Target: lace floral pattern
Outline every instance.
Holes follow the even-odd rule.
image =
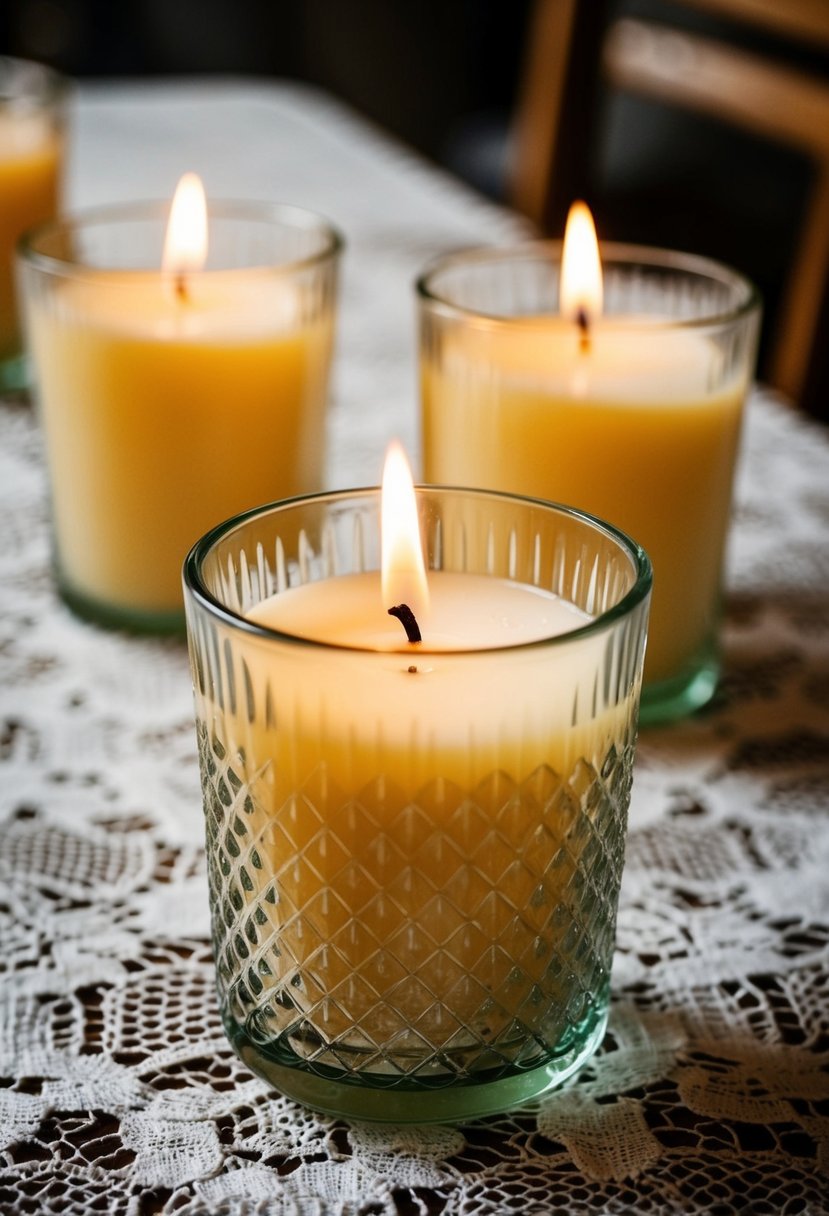
[[[641,733],[615,956],[611,1022],[601,1051],[562,1091],[519,1110],[466,1126],[421,1128],[352,1125],[312,1114],[270,1091],[232,1055],[219,1026],[209,945],[202,823],[189,674],[183,645],[104,633],[73,618],[55,598],[49,571],[46,483],[37,428],[25,403],[5,401],[0,412],[0,1212],[54,1215],[95,1213],[253,1216],[548,1213],[824,1213],[829,1211],[829,702],[829,439],[760,392],[749,407],[734,527],[724,633],[725,677],[715,705],[694,721]],[[335,416],[332,482],[368,480],[385,431],[402,417],[380,416],[381,389],[399,388],[399,375],[347,325]],[[414,273],[433,234],[427,219],[399,244],[358,212],[356,186],[340,194],[359,257],[342,306],[370,319],[381,305],[362,300],[368,257]],[[423,169],[382,149],[327,102],[286,91],[278,95],[284,112],[364,140],[364,153],[463,220],[465,195],[446,197]],[[472,210],[472,225],[492,239],[508,230],[506,218]],[[364,398],[372,359],[378,364],[372,398]],[[87,132],[100,103],[94,95],[86,112]]]

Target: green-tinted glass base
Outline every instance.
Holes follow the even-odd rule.
[[[720,672],[719,658],[714,646],[709,646],[699,660],[673,679],[643,686],[641,698],[639,720],[641,725],[645,726],[671,722],[687,717],[710,702],[717,688]]]
[[[558,1050],[552,1052],[543,1063],[523,1070],[516,1067],[445,1082],[418,1083],[406,1078],[359,1076],[322,1068],[312,1072],[308,1064],[294,1057],[295,1063],[286,1062],[286,1055],[253,1045],[248,1037],[228,1020],[225,1025],[230,1042],[246,1065],[287,1097],[327,1114],[350,1119],[394,1123],[445,1123],[466,1121],[511,1109],[556,1087],[585,1063],[602,1042],[607,1022],[608,1006],[606,998],[595,1004]]]
[[[27,357],[21,353],[0,357],[0,392],[14,392],[23,390],[29,387],[29,363]]]
[[[184,633],[185,627],[183,604],[181,610],[157,612],[135,610],[102,602],[80,593],[63,579],[58,572],[57,579],[60,596],[75,615],[108,629],[147,635],[180,635]]]

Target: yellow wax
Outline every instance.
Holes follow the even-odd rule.
[[[573,689],[583,689],[583,704],[588,705],[602,653],[602,639],[593,639],[576,653],[563,644],[554,661],[523,645],[582,627],[590,619],[574,606],[541,589],[486,576],[432,571],[429,575],[430,608],[420,644],[408,644],[402,625],[385,611],[377,572],[344,576],[293,588],[263,601],[248,613],[250,619],[282,632],[346,647],[371,647],[372,653],[289,647],[280,652],[279,669],[257,638],[250,641],[249,677],[263,704],[266,684],[280,723],[291,723],[265,740],[245,721],[235,727],[244,733],[237,746],[258,757],[257,768],[279,756],[273,767],[295,790],[323,767],[331,785],[350,798],[382,774],[408,799],[439,778],[470,789],[498,770],[520,782],[543,763],[565,769],[579,759],[586,711],[573,726]]]
[[[181,564],[190,546],[211,527],[231,515],[261,503],[321,488],[324,457],[324,415],[332,336],[331,320],[299,323],[290,286],[266,271],[238,274],[229,271],[191,275],[183,298],[160,273],[95,274],[59,285],[31,308],[30,339],[38,371],[39,393],[51,471],[55,531],[62,576],[77,594],[132,611],[175,612],[181,608]]]
[[[554,317],[495,329],[483,323],[447,337],[439,362],[425,356],[421,366],[425,480],[436,483],[473,485],[536,496],[582,508],[622,528],[646,549],[654,567],[654,587],[645,670],[646,684],[675,676],[705,643],[714,628],[742,407],[748,384],[742,375],[724,375],[714,343],[692,331],[594,328],[589,350],[581,348],[576,328]]]
[[[431,620],[420,645],[396,641],[399,623],[390,618],[392,651],[347,650],[247,636],[233,640],[235,696],[218,705],[197,692],[197,709],[221,763],[230,800],[221,815],[233,834],[237,886],[260,927],[264,913],[279,944],[256,981],[267,990],[290,983],[291,1000],[310,1009],[330,995],[319,1033],[329,1037],[360,1023],[376,1038],[406,1020],[437,1044],[485,1015],[492,1035],[504,1032],[514,1018],[550,1021],[550,981],[544,979],[555,953],[568,958],[569,917],[554,919],[555,906],[571,900],[585,917],[596,896],[572,885],[584,850],[596,844],[588,819],[596,832],[623,837],[625,811],[600,794],[608,776],[599,777],[609,752],[632,747],[632,700],[610,709],[595,708],[596,675],[607,647],[603,636],[543,646],[517,644],[579,628],[589,619],[549,593],[491,578],[443,572],[430,574]],[[368,637],[385,646],[378,574],[339,577],[283,592],[248,612],[251,619],[276,629],[360,646]],[[536,982],[546,983],[546,998],[532,1006],[529,993]],[[455,651],[465,633],[470,645],[508,649]],[[360,603],[368,623],[354,631]],[[565,984],[561,1000],[562,1020],[569,995]],[[480,610],[465,627],[474,600]],[[495,1004],[483,1016],[488,994]],[[418,981],[399,984],[411,972]]]
[[[420,642],[409,644],[403,625],[385,607],[377,572],[338,577],[322,585],[310,582],[268,599],[249,612],[250,619],[296,637],[347,647],[407,653],[414,663],[420,657],[448,651],[464,652],[514,646],[555,636],[587,625],[591,618],[575,606],[541,588],[504,579],[449,571],[432,571],[428,577],[429,603],[417,619],[422,637]]]
[[[0,359],[18,351],[20,343],[13,275],[13,256],[16,243],[21,234],[29,228],[54,216],[57,210],[59,169],[61,154],[61,141],[49,121],[41,115],[5,113],[0,112]]]

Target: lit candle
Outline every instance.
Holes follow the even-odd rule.
[[[247,1062],[293,1096],[391,1118],[427,1118],[490,1106],[446,1105],[429,1083],[506,1081],[496,1105],[548,1086],[594,1047],[603,1026],[638,697],[645,602],[624,541],[609,538],[598,525],[546,505],[486,494],[413,489],[408,471],[403,486],[384,476],[381,539],[383,570],[376,565],[374,498],[362,491],[279,505],[206,538],[186,564],[187,611],[199,727],[220,999],[231,1038]],[[379,1091],[362,1107],[314,1090],[323,1069]],[[405,1103],[382,1090],[383,1079],[407,1077]],[[408,615],[416,619],[420,640],[410,640]]]
[[[654,565],[654,595],[642,707],[666,705],[713,660],[723,556],[743,402],[752,374],[759,309],[747,283],[715,264],[656,251],[607,247],[604,283],[592,219],[582,203],[571,212],[558,276],[557,249],[542,244],[508,253],[491,250],[449,258],[421,281],[422,333],[421,382],[425,478],[435,483],[477,485],[569,503],[611,521],[644,545]],[[703,675],[705,700],[714,686],[710,671]]]
[[[354,688],[324,651],[305,655],[301,685],[286,684],[274,670],[251,667],[251,679],[266,678],[295,729],[274,740],[286,749],[275,768],[291,788],[300,788],[321,765],[338,793],[354,794],[382,773],[410,797],[439,777],[470,790],[494,771],[530,774],[540,764],[555,762],[559,772],[572,766],[584,741],[581,722],[571,730],[572,710],[569,698],[550,704],[550,689],[540,680],[522,690],[522,707],[512,726],[504,723],[505,688],[499,696],[499,681],[485,662],[470,662],[468,655],[541,641],[587,625],[591,617],[549,589],[491,575],[447,569],[425,572],[411,475],[401,451],[392,445],[383,482],[384,569],[345,574],[284,589],[246,610],[247,619],[292,637],[386,655],[382,676],[375,675],[354,704]],[[561,667],[586,704],[590,697],[602,643],[599,638],[571,662],[561,656]],[[389,611],[404,604],[418,620],[421,642],[409,642],[403,622]],[[619,723],[615,713],[590,723],[590,732],[599,731],[605,747]],[[467,715],[469,705],[491,704],[491,713]],[[251,739],[236,740],[247,751],[259,749]],[[326,729],[319,731],[320,705],[324,705]],[[407,509],[399,510],[401,495],[410,497]],[[361,659],[350,659],[357,680]]]
[[[62,590],[77,607],[130,623],[180,626],[183,617],[179,572],[184,555],[201,532],[228,515],[264,501],[319,489],[324,476],[324,418],[333,328],[334,268],[339,239],[325,224],[301,212],[264,206],[217,207],[208,224],[204,194],[197,177],[185,176],[171,208],[162,257],[160,218],[136,209],[109,209],[35,234],[23,258],[31,338],[50,467],[56,547]],[[66,239],[75,241],[80,252],[66,256]]]
[[[310,582],[266,599],[249,612],[250,619],[294,636],[342,646],[397,652],[404,650],[413,657],[440,652],[485,650],[541,640],[588,624],[589,616],[550,591],[510,580],[453,571],[432,571],[427,582],[412,477],[402,448],[397,443],[390,445],[383,477],[383,564],[381,570],[341,576],[322,585]],[[410,643],[398,609],[402,606],[417,623],[420,640]],[[379,711],[391,720],[391,701]]]

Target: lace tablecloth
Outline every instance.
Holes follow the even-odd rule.
[[[183,645],[102,632],[73,618],[55,598],[49,571],[47,506],[39,434],[25,401],[0,406],[0,1213],[343,1216],[494,1216],[506,1213],[829,1213],[829,436],[760,392],[749,407],[730,557],[723,686],[714,707],[695,721],[641,735],[620,914],[610,1027],[598,1056],[560,1092],[503,1117],[430,1129],[345,1124],[292,1105],[246,1071],[224,1040],[215,1006],[190,686]],[[182,168],[202,170],[211,193],[280,198],[321,209],[341,225],[349,242],[332,430],[331,484],[375,482],[386,439],[395,432],[417,451],[411,280],[424,261],[451,246],[514,236],[519,223],[427,169],[324,98],[292,86],[236,86],[105,87],[81,93],[76,105],[69,192],[72,203],[169,193]]]

